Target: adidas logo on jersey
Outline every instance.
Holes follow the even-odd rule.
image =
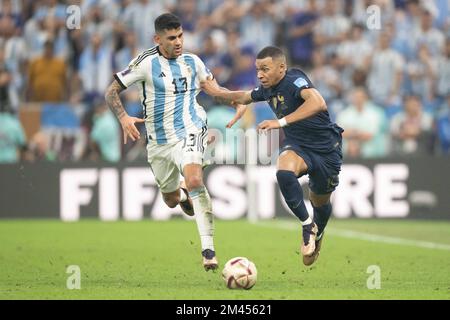
[[[163,72],[161,72],[159,76],[161,78],[162,77],[166,77],[165,73]]]

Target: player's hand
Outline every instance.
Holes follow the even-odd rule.
[[[201,87],[203,91],[209,95],[214,96],[220,92],[220,88],[216,80],[211,78],[207,78],[206,80],[200,82]]]
[[[275,129],[280,128],[280,125],[278,120],[265,120],[259,124],[258,127],[258,131],[266,132],[272,129]]]
[[[123,130],[124,144],[128,143],[127,142],[127,138],[129,137],[134,141],[140,139],[140,133],[137,128],[136,129],[135,123],[141,123],[145,122],[145,120],[140,118],[132,117],[125,115],[120,120],[121,125]]]
[[[207,141],[207,146],[208,146],[213,143],[215,142],[216,138],[215,136],[209,135]]]
[[[234,117],[232,119],[226,126],[226,128],[230,128],[243,116],[246,111],[247,107],[247,105],[238,104],[234,101],[230,103],[236,108],[236,112]]]

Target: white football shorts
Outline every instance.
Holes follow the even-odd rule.
[[[180,177],[183,173],[184,166],[188,164],[198,164],[203,165],[204,156],[206,151],[208,130],[206,126],[196,132],[192,132],[187,134],[185,139],[179,141],[174,143],[164,144],[158,144],[154,141],[150,140],[147,145],[147,152],[148,162],[152,170],[159,188],[163,194],[173,192],[179,188],[180,181]]]

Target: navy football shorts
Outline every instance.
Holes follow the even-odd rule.
[[[333,192],[339,184],[339,177],[338,177],[342,164],[342,142],[336,145],[335,149],[328,153],[318,153],[306,148],[297,145],[286,139],[283,144],[282,148],[280,150],[280,154],[286,150],[291,150],[304,159],[308,167],[307,173],[309,177],[309,187],[312,192],[319,195],[327,194]]]

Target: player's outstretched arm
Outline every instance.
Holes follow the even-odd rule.
[[[267,130],[280,128],[295,122],[303,120],[312,116],[322,111],[326,111],[327,107],[325,101],[319,92],[313,88],[308,89],[303,89],[301,92],[301,96],[306,101],[293,112],[281,119],[275,120],[266,120],[262,122],[257,126],[259,130],[267,131]]]
[[[120,121],[123,130],[124,140],[124,144],[126,144],[128,136],[134,141],[140,138],[140,132],[136,129],[135,123],[141,123],[146,120],[128,116],[122,104],[119,96],[120,92],[124,90],[122,86],[115,79],[107,90],[105,94],[105,99],[108,106]]]
[[[211,96],[215,98],[219,101],[225,103],[232,104],[232,102],[239,104],[245,104],[243,105],[249,104],[253,101],[251,97],[251,91],[231,91],[225,88],[219,86],[215,79],[208,79],[201,82],[201,86],[204,91]]]

